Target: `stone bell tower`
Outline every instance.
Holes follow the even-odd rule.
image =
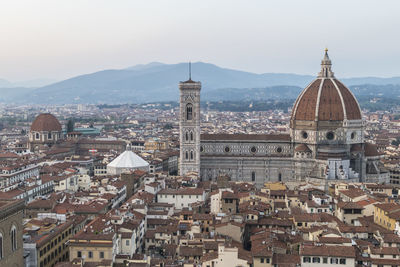
[[[200,97],[201,83],[193,81],[190,74],[190,64],[189,67],[189,80],[179,83],[180,95],[180,163],[180,175],[184,175],[189,172],[193,171],[198,173],[200,176]]]

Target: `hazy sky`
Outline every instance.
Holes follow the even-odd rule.
[[[167,63],[194,61],[210,62],[225,67],[260,73],[267,72],[283,72],[315,75],[318,71],[324,48],[328,47],[334,71],[338,77],[365,76],[400,76],[400,1],[337,0],[333,1],[313,0],[274,1],[262,0],[179,0],[15,0],[0,0],[0,78],[16,81],[42,78],[63,79],[104,69],[119,68],[156,61]]]

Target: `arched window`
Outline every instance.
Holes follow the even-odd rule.
[[[282,174],[280,172],[278,175],[278,181],[282,181]]]
[[[256,175],[254,171],[251,173],[252,182],[253,181],[255,181],[256,177]]]
[[[193,132],[191,132],[190,135],[190,140],[193,141]]]
[[[188,152],[186,150],[185,154],[185,158],[188,159]]]
[[[48,134],[48,139],[52,139],[52,135],[50,131]]]
[[[186,119],[188,120],[192,120],[193,114],[193,110],[192,112],[193,107],[192,104],[187,104],[186,107]]]
[[[35,139],[38,140],[40,137],[39,133],[36,133],[35,135]]]
[[[3,257],[3,236],[1,232],[0,234],[0,259],[4,258]]]
[[[193,151],[191,151],[190,154],[190,159],[193,160]]]
[[[16,227],[13,225],[11,228],[10,237],[11,235],[11,245],[12,251],[16,251],[17,250],[17,246],[16,231]]]
[[[189,139],[189,136],[187,131],[185,135],[186,141],[190,140]]]

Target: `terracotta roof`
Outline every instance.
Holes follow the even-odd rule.
[[[301,247],[301,250],[300,255],[305,256],[323,256],[338,257],[342,257],[355,258],[356,256],[354,247],[346,246],[336,246],[314,245],[305,245]]]
[[[351,239],[350,238],[338,237],[318,237],[318,239],[320,243],[335,244],[351,243]]]
[[[213,215],[211,214],[205,214],[195,213],[197,214],[193,214],[193,220],[206,220],[211,221],[213,219]]]
[[[307,213],[303,213],[301,214],[294,214],[293,217],[295,222],[321,222],[322,219],[320,215],[318,214]]]
[[[223,191],[222,194],[222,198],[225,199],[238,199],[238,196],[235,194],[231,192],[227,191]]]
[[[400,252],[399,248],[395,247],[383,247],[379,248],[371,248],[371,254],[380,255],[380,254],[387,255],[400,255]]]
[[[199,256],[201,257],[203,255],[203,251],[201,247],[196,247],[180,246],[179,251],[179,255],[184,256],[189,256],[187,257],[195,256]]]
[[[375,265],[390,266],[396,266],[400,265],[400,261],[399,259],[377,258],[370,258],[371,263]]]
[[[39,208],[46,209],[51,209],[55,206],[56,202],[57,201],[50,200],[46,200],[38,199],[33,201],[27,205],[27,209],[35,209]]]
[[[367,198],[366,200],[362,200],[355,203],[359,204],[361,206],[366,206],[377,202],[377,201],[371,198]]]
[[[343,121],[346,115],[348,120],[361,120],[361,111],[355,98],[348,88],[344,86],[341,82],[334,78],[324,79],[318,78],[312,82],[309,86],[305,88],[296,101],[293,109],[292,120],[299,120],[312,121],[316,120],[323,121]]]
[[[365,208],[356,202],[340,202],[336,205],[340,208],[343,209],[363,209]]]
[[[364,146],[364,152],[365,156],[373,156],[371,157],[375,156],[379,156],[382,155],[378,152],[377,147],[375,144],[370,143],[366,142]]]
[[[382,233],[381,236],[384,242],[387,243],[393,243],[400,244],[400,238],[397,234],[391,233]]]
[[[2,152],[4,153],[0,153],[0,158],[19,158],[19,157],[16,153],[10,152]]]
[[[383,210],[383,211],[388,212],[395,212],[400,211],[400,205],[395,203],[379,203],[374,205],[376,206],[376,207]]]
[[[273,257],[272,261],[272,265],[275,265],[281,267],[295,267],[300,266],[301,263],[300,256],[295,254],[287,254],[283,255],[279,254],[274,254]]]
[[[251,250],[252,255],[258,257],[256,256],[271,257],[273,256],[273,252],[271,248],[271,245],[264,241],[258,242],[254,242],[253,240]]]
[[[390,213],[389,212],[388,217],[397,221],[399,221],[400,219],[400,211],[395,211],[397,212]]]
[[[310,120],[310,121],[315,119],[315,112],[317,101],[318,96],[318,92],[320,85],[321,81],[322,80],[318,79],[313,82],[307,87],[306,87],[297,99],[294,105],[292,116],[292,119],[297,120]]]
[[[348,197],[354,199],[352,198],[360,197],[364,195],[366,195],[364,191],[360,189],[356,188],[351,188],[353,189],[344,190],[340,191],[340,193]]]
[[[45,131],[49,132],[50,131],[58,131],[58,132],[62,131],[62,127],[60,123],[57,118],[53,115],[49,113],[45,113],[38,115],[33,122],[31,126],[31,131],[39,131],[37,132]]]
[[[219,243],[223,243],[224,242],[210,241],[204,241],[203,244],[204,249],[207,251],[212,250],[217,251],[218,249],[218,245]],[[203,259],[204,261],[204,258]]]

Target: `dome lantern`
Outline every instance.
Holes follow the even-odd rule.
[[[331,69],[332,64],[330,59],[328,55],[328,50],[326,47],[324,57],[321,62],[321,70],[319,74],[318,75],[319,78],[334,78],[334,74]]]

